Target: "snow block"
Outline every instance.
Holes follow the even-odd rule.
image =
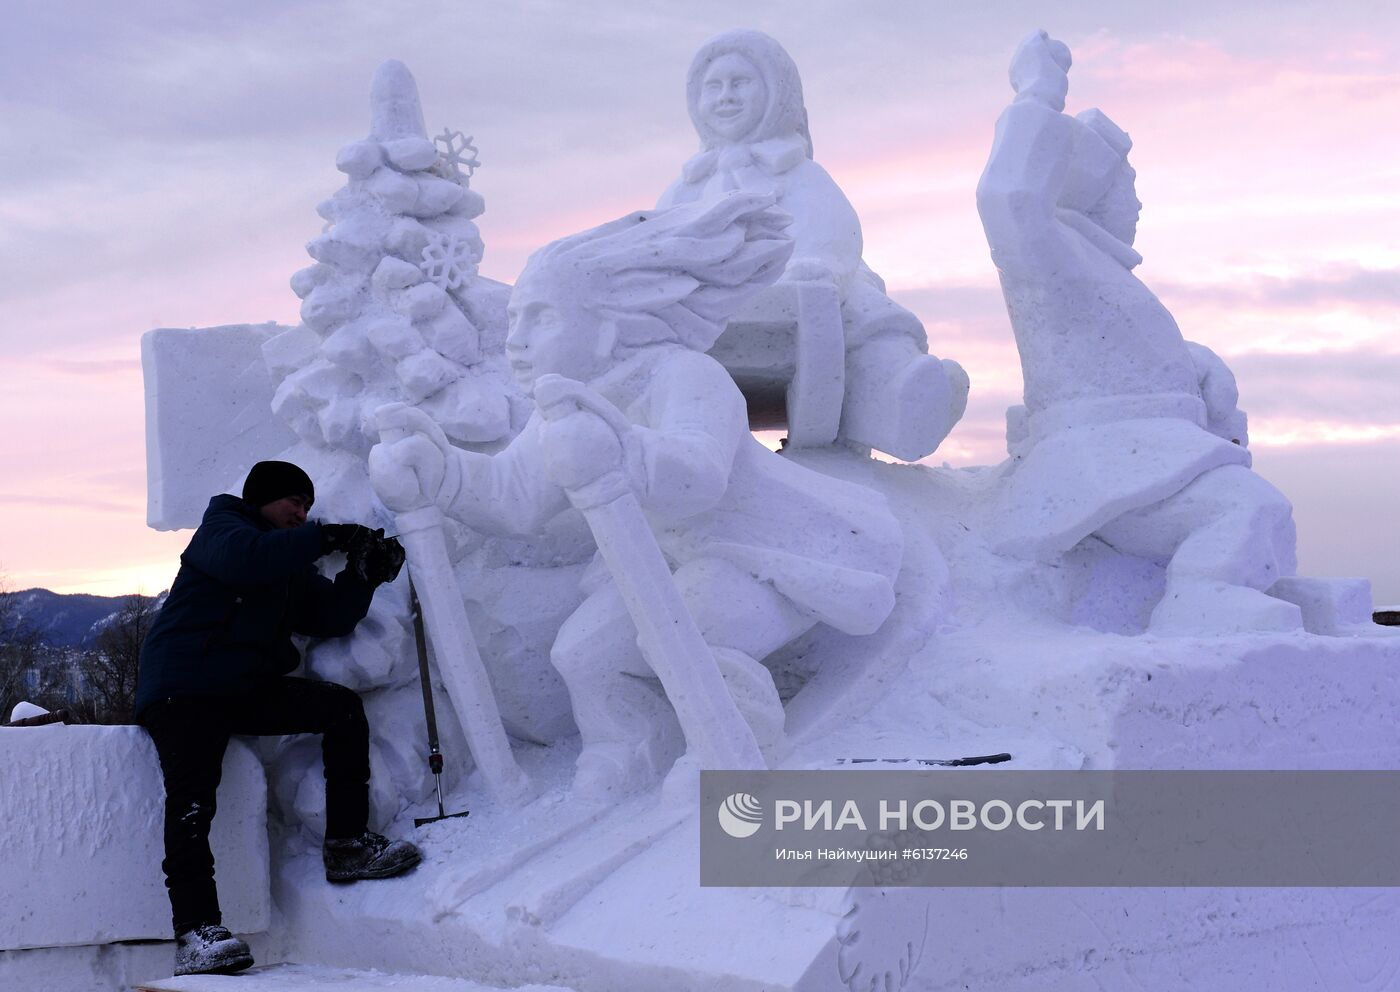
[[[297,440],[286,424],[272,414],[271,403],[275,386],[263,360],[262,344],[291,327],[271,324],[149,330],[141,340],[145,395],[148,505],[147,524],[158,531],[197,527],[210,497],[237,483],[254,463],[286,449]]]
[[[317,334],[308,327],[302,325],[270,338],[262,346],[263,359],[269,370],[280,378],[289,375],[315,359],[321,342]]]
[[[8,771],[0,782],[0,849],[5,851],[5,898],[0,901],[0,952],[27,948],[103,944],[122,940],[171,938],[170,907],[162,875],[164,794],[157,755],[148,735],[138,727],[66,726],[0,729],[0,765]],[[240,934],[268,930],[271,911],[265,780],[261,764],[246,745],[233,741],[226,754],[211,837],[225,926]]]
[[[1324,578],[1293,576],[1279,579],[1268,591],[1269,595],[1296,605],[1301,610],[1305,629],[1311,633],[1335,635],[1345,633],[1348,627],[1360,624],[1371,624],[1372,595],[1369,578]]]
[[[8,990],[61,990],[65,992],[110,992],[129,989],[149,976],[168,974],[172,966],[174,942],[161,942],[125,944],[88,945],[0,951],[0,988]]]

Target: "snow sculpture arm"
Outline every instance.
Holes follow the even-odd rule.
[[[740,441],[748,436],[747,413],[743,396],[722,366],[701,353],[685,353],[676,356],[661,369],[647,392],[645,426],[634,427],[629,450],[629,475],[643,507],[663,519],[678,520],[706,511],[719,502],[728,487],[730,473]]]
[[[615,468],[620,468],[643,508],[665,520],[680,520],[712,508],[724,496],[739,440],[747,434],[747,413],[742,396],[721,366],[699,353],[680,352],[658,370],[642,403],[641,423],[635,423],[585,384],[555,376],[542,377],[541,383],[551,396],[567,395],[579,409],[541,425],[540,444],[550,480],[567,490],[581,490]]]
[[[776,177],[768,177],[768,183],[778,183],[778,207],[793,218],[786,231],[794,243],[793,254],[781,279],[785,281],[833,281],[843,286],[860,269],[864,238],[857,213],[838,185],[822,167],[809,159],[803,159],[799,164]],[[683,176],[669,187],[658,200],[657,211],[695,200],[703,195],[702,190]]]
[[[1055,271],[1073,249],[1056,214],[1058,200],[1065,183],[1073,149],[1075,121],[1061,112],[1068,86],[1069,51],[1062,43],[1052,41],[1040,30],[1024,41],[1011,62],[1011,80],[1017,96],[998,119],[993,148],[977,189],[977,205],[997,269],[1004,271],[1034,269]]]
[[[775,175],[762,171],[764,189],[773,187],[778,196],[778,207],[793,219],[785,231],[794,244],[792,256],[781,279],[785,281],[834,281],[843,286],[861,267],[863,237],[858,215],[838,185],[822,167],[804,156],[796,165]],[[656,204],[659,211],[710,196],[723,196],[725,191],[707,194],[703,182],[690,182],[684,175],[666,188]]]
[[[389,444],[377,444],[369,455],[369,473],[376,492],[388,508],[399,513],[433,502],[449,515],[487,533],[524,535],[536,532],[544,523],[568,506],[566,495],[544,475],[534,449],[539,448],[541,421],[536,413],[507,448],[492,457],[452,447],[439,427],[421,411],[403,404],[388,404],[375,413],[379,430],[404,429],[410,435]]]
[[[807,159],[785,175],[787,185],[780,202],[781,208],[793,216],[793,221],[787,230],[794,242],[793,256],[781,278],[785,281],[832,280],[844,285],[858,269],[863,251],[863,239],[858,215],[837,184],[820,165]]]
[[[1235,377],[1225,362],[1209,348],[1196,342],[1187,341],[1186,346],[1189,352],[1198,377],[1201,396],[1206,406],[1208,431],[1243,447],[1248,448],[1247,414],[1238,408],[1239,394]]]

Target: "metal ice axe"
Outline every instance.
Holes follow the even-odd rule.
[[[463,728],[473,756],[495,798],[506,805],[520,805],[530,797],[530,782],[514,759],[487,673],[476,645],[459,589],[452,579],[452,567],[442,529],[443,517],[435,504],[431,504],[395,514],[400,536],[406,551],[410,577],[420,580],[416,584],[438,663],[439,673]],[[380,440],[388,445],[411,435],[404,427],[380,430]]]
[[[408,578],[410,605],[413,616],[415,639],[429,748],[428,760],[430,769],[434,775],[438,815],[415,818],[415,826],[419,827],[446,819],[469,816],[469,811],[448,814],[445,809],[441,781],[443,758],[440,749],[427,653],[425,632],[421,606],[410,574]]]
[[[613,467],[591,483],[566,491],[570,503],[584,515],[638,632],[637,643],[671,701],[688,744],[706,769],[756,770],[767,767],[751,729],[735,705],[713,655],[686,606],[643,511],[620,467]],[[578,381],[550,374],[535,381],[534,398],[543,418],[554,423],[587,410],[598,415],[620,432],[632,426],[619,421],[616,409],[594,402],[591,393]]]

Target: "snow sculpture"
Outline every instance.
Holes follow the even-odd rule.
[[[318,483],[317,515],[393,528],[369,483],[364,457],[378,437],[372,411],[389,402],[409,403],[440,426],[453,443],[488,450],[501,447],[523,426],[532,406],[511,378],[504,357],[507,287],[477,274],[483,244],[474,219],[484,211],[484,199],[467,185],[478,163],[471,139],[448,129],[433,142],[426,136],[415,82],[402,62],[381,64],[371,83],[371,134],[340,149],[336,165],[347,177],[346,185],[318,208],[327,228],[306,246],[316,263],[292,276],[292,288],[302,299],[302,324],[267,341],[262,351],[277,385],[271,408],[301,440],[281,455],[305,467]],[[578,600],[570,588],[592,549],[585,535],[557,534],[528,546],[468,536],[454,525],[448,531],[450,561],[460,575],[439,588],[418,590],[424,598],[462,597],[496,688],[506,729],[518,737],[545,742],[574,733],[566,691],[547,659],[556,626]],[[316,644],[307,653],[311,670],[364,692],[374,732],[371,751],[375,817],[382,822],[432,794],[432,780],[423,761],[423,721],[405,580],[381,591],[355,637]],[[315,763],[315,742],[292,741],[283,746],[272,781],[282,806],[316,829],[323,785]],[[441,715],[449,788],[470,766],[468,742],[450,711]]]
[[[1266,591],[1295,570],[1295,534],[1288,500],[1253,471],[1233,376],[1209,349],[1185,341],[1169,312],[1131,271],[1142,259],[1132,247],[1139,213],[1127,135],[1097,109],[1072,117],[1063,113],[1071,59],[1068,47],[1038,31],[1025,40],[1012,60],[1010,74],[1016,97],[998,121],[995,141],[976,196],[1015,334],[1024,376],[1024,406],[1008,412],[1008,445],[1015,462],[998,505],[994,546],[1005,554],[1052,561],[1092,535],[1120,552],[1167,563],[1165,593],[1152,613],[1151,630],[1166,633],[1204,633],[1256,629],[1289,630],[1301,626],[1299,609]]]
[[[730,747],[732,759],[757,759],[741,742],[750,735],[770,755],[781,740],[784,712],[763,657],[822,622],[854,635],[877,630],[892,608],[903,543],[898,525],[876,492],[808,470],[764,448],[750,435],[743,398],[725,369],[704,353],[740,302],[776,280],[792,251],[773,197],[734,192],[658,213],[635,213],[549,245],[533,255],[512,292],[507,353],[518,380],[542,407],[506,449],[492,456],[457,449],[421,410],[394,404],[379,411],[380,429],[409,433],[370,452],[370,474],[381,500],[398,513],[431,503],[487,534],[532,534],[572,504],[585,512],[603,553],[582,578],[586,599],[560,629],[550,656],[566,682],[583,743],[573,787],[576,796],[600,797],[640,787],[666,769],[678,752],[674,719],[650,680],[660,675],[697,765]],[[676,655],[638,612],[638,581],[651,535],[670,564],[648,581],[673,585],[685,607],[660,626],[693,622],[703,639],[698,650]],[[627,526],[621,497],[633,497],[642,510]]]
[[[674,718],[650,679],[655,642],[635,646],[627,590],[611,577],[610,553],[652,542],[719,671],[767,760],[788,769],[844,768],[859,755],[909,767],[921,758],[1011,752],[1010,769],[1206,768],[1303,769],[1395,767],[1400,640],[1353,628],[1345,639],[1282,633],[1186,640],[1105,635],[1146,625],[1146,579],[1114,628],[1115,589],[1093,570],[1071,618],[1056,614],[1078,555],[1160,583],[1166,559],[1212,525],[1202,502],[1237,483],[1247,492],[1227,509],[1257,529],[1229,547],[1288,547],[1286,514],[1248,472],[1244,424],[1228,369],[1206,350],[1182,341],[1170,317],[1130,273],[1133,202],[1121,131],[1060,116],[1069,55],[1046,40],[1018,56],[1018,100],[1006,117],[981,198],[1027,369],[1026,405],[1012,412],[1011,463],[963,471],[884,463],[847,444],[763,452],[746,436],[742,401],[705,352],[734,308],[752,314],[788,261],[786,245],[767,258],[777,211],[701,197],[661,215],[633,216],[539,252],[515,292],[514,368],[542,408],[507,447],[529,399],[505,378],[504,289],[474,276],[445,294],[494,293],[501,322],[482,321],[482,359],[467,374],[498,368],[513,422],[507,436],[478,444],[451,439],[420,409],[392,408],[348,436],[407,431],[372,451],[377,482],[394,511],[442,508],[500,537],[467,533],[437,577],[458,584],[511,737],[553,742],[572,733],[538,721],[554,707],[548,650],[569,675],[599,785],[653,772],[605,765],[614,744],[624,762],[677,751]],[[540,796],[521,809],[472,788],[471,817],[432,827],[433,866],[383,889],[326,887],[318,850],[275,830],[272,860],[280,948],[302,962],[514,985],[544,976],[572,988],[828,989],[1063,986],[1066,961],[1103,988],[1132,987],[1146,973],[1201,975],[1199,987],[1219,987],[1220,961],[1286,988],[1299,960],[1339,988],[1385,970],[1397,905],[1309,890],[819,889],[699,888],[694,809],[642,795],[611,804],[572,804],[560,788],[573,762],[568,747],[516,749]],[[375,784],[394,783],[411,803],[423,765],[412,657],[403,605],[370,618],[384,633],[315,646],[311,663],[367,692],[372,724],[397,736],[375,741]],[[151,947],[74,947],[59,980],[57,949],[0,954],[0,987],[78,987]],[[363,460],[314,436],[283,456],[313,468],[321,507],[380,512]],[[1370,601],[1362,579],[1345,595],[1295,575],[1268,589],[1339,628],[1366,617]],[[630,534],[599,522],[603,557],[575,590],[592,546],[584,514],[614,518],[629,495],[647,516]],[[275,769],[276,790],[309,809],[320,773],[284,760]],[[411,403],[388,366],[355,387]],[[211,364],[224,376],[247,361],[214,341]],[[835,283],[806,286],[802,298],[839,298]],[[989,552],[989,541],[1010,552],[1023,542],[1031,562]],[[521,677],[539,643],[546,672]],[[1154,563],[1118,553],[1107,541],[1155,555]],[[895,577],[895,607],[881,624],[886,586]],[[1235,587],[1256,605],[1273,606],[1253,585]],[[1117,208],[1097,194],[1116,175]],[[765,670],[773,672],[785,709],[776,710]],[[381,307],[371,282],[356,305]],[[1185,921],[1164,946],[1162,920]],[[1084,310],[1101,296],[1119,315]],[[703,221],[703,238],[671,236]],[[998,932],[1032,935],[1010,949]],[[447,160],[421,173],[447,179]],[[782,749],[767,740],[781,718]]]
[[[449,137],[447,162],[426,136],[414,81],[402,63],[389,61],[378,69],[370,89],[373,117],[370,137],[340,149],[336,166],[350,178],[346,186],[317,210],[329,223],[326,231],[306,247],[317,263],[293,276],[292,287],[302,299],[302,326],[267,344],[268,363],[283,376],[273,406],[308,442],[364,456],[376,438],[365,430],[367,413],[386,402],[400,400],[419,406],[459,443],[486,443],[505,439],[514,416],[522,420],[527,408],[505,383],[503,370],[482,359],[494,349],[482,336],[498,326],[505,288],[475,276],[483,247],[474,219],[485,209],[481,195],[470,189],[460,169],[462,147]]]
[[[958,363],[927,355],[927,335],[916,317],[886,296],[883,281],[862,262],[862,231],[854,209],[826,171],[814,161],[799,73],[788,53],[773,38],[751,29],[723,33],[700,46],[687,76],[687,103],[702,149],[684,165],[680,178],[660,197],[659,209],[737,190],[776,196],[779,207],[794,217],[788,232],[796,244],[779,286],[767,290],[736,314],[713,353],[729,368],[759,410],[754,426],[765,426],[763,405],[786,389],[786,424],[794,444],[826,444],[836,438],[912,460],[931,454],[964,413],[968,378]],[[795,357],[772,362],[774,351],[795,352]]]

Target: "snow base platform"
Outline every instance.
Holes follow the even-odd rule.
[[[466,979],[398,974],[369,970],[340,969],[293,964],[278,964],[265,967],[255,967],[233,975],[198,975],[174,977],[137,985],[134,992],[299,992],[451,992],[501,992],[500,987],[483,985]],[[572,992],[561,987],[532,985],[515,988],[512,992]]]
[[[410,834],[425,849],[425,862],[409,876],[337,890],[325,883],[315,847],[281,849],[274,893],[285,918],[286,959],[470,978],[507,987],[526,982],[558,983],[581,992],[833,992],[874,987],[928,992],[1127,988],[1380,989],[1400,972],[1400,896],[1390,889],[724,889],[699,886],[697,810],[652,793],[608,806],[584,806],[569,798],[570,747],[523,750],[522,762],[543,793],[523,810],[500,809],[479,793],[470,820],[441,822]],[[853,755],[915,756],[1012,752],[1016,768],[1400,768],[1400,638],[1257,635],[1196,640],[1117,636],[1079,630],[1036,629],[1027,652],[1027,629],[983,629],[943,632],[931,640],[864,715],[795,735],[784,768],[830,768]],[[1312,984],[1294,981],[1310,968]]]

